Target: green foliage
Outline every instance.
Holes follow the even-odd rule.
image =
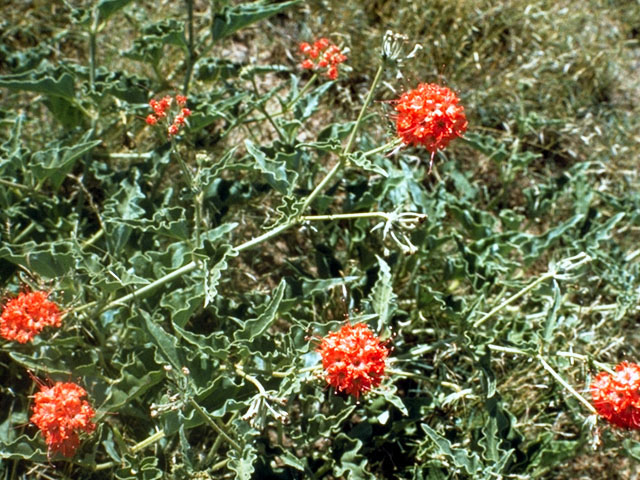
[[[47,290],[65,313],[61,329],[47,329],[26,345],[0,339],[0,478],[156,479],[263,478],[323,479],[604,478],[615,469],[623,479],[640,458],[638,438],[600,424],[558,377],[588,399],[588,382],[602,363],[639,359],[635,320],[640,289],[637,237],[640,226],[640,192],[636,171],[638,114],[632,82],[638,18],[620,2],[588,2],[580,9],[547,0],[494,2],[326,1],[170,2],[162,8],[143,0],[98,0],[91,2],[15,2],[5,9],[9,31],[0,35],[0,253],[0,283],[7,299],[24,288]],[[469,119],[469,131],[435,156],[433,172],[429,172],[430,153],[417,147],[394,150],[393,99],[419,81],[446,83],[459,93]],[[326,388],[316,347],[321,337],[343,325],[344,319],[367,323],[388,345],[391,355],[382,385],[356,399]],[[29,373],[43,381],[75,381],[84,387],[96,412],[96,432],[84,436],[73,459],[51,454],[29,419],[35,384]],[[350,52],[336,81],[298,69],[298,43],[326,35]],[[356,121],[380,61],[377,51],[384,29],[391,27],[408,36],[407,54],[418,39],[424,48],[397,65],[387,65],[362,117]],[[167,137],[167,124],[146,125],[149,99],[186,93],[191,114],[177,136]],[[344,150],[355,128],[353,148]]]

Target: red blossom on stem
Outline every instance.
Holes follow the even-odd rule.
[[[431,164],[437,150],[443,150],[452,139],[463,136],[468,124],[463,108],[459,103],[459,99],[453,91],[446,87],[442,87],[435,84],[422,83],[415,89],[403,93],[399,99],[394,102],[397,113],[396,118],[396,129],[398,135],[406,145],[421,145],[431,152]]]
[[[387,348],[364,323],[358,323],[351,326],[348,322],[339,331],[330,333],[323,338],[317,350],[320,353],[327,383],[338,391],[359,397],[363,393],[380,384],[385,370],[385,362],[389,352]]]
[[[82,398],[88,395],[83,388],[73,383],[56,382],[52,387],[41,385],[40,391],[34,395],[33,414],[30,420],[41,430],[49,449],[49,454],[59,452],[66,457],[72,457],[79,445],[78,432],[83,431],[90,434],[96,427],[90,420],[96,413],[87,401]]]
[[[154,114],[149,114],[145,119],[146,123],[150,125],[154,125],[162,118],[168,118],[167,111],[170,109],[174,99],[168,95],[159,100],[151,99],[149,102],[150,107],[154,110]],[[183,95],[175,95],[175,103],[180,107],[180,113],[175,116],[173,122],[167,126],[167,130],[168,136],[171,137],[177,134],[182,126],[186,123],[185,119],[191,115],[191,111],[187,108],[185,106],[187,102],[187,97]]]
[[[22,292],[16,297],[7,301],[3,308],[0,317],[0,336],[8,340],[14,340],[20,343],[25,343],[31,340],[43,330],[46,326],[61,327],[61,313],[58,306],[53,302],[48,300],[48,293],[43,291],[38,291],[30,292]]]
[[[593,404],[599,415],[615,426],[627,429],[640,429],[640,364],[624,361],[617,365],[613,375],[607,372],[601,372],[592,381],[590,387]]]
[[[338,65],[347,60],[346,56],[342,54],[341,50],[328,39],[323,37],[315,41],[313,45],[306,42],[300,43],[299,48],[302,54],[308,57],[299,65],[304,69],[327,69],[325,73],[332,80],[336,79],[338,75]]]

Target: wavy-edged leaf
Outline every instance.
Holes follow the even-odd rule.
[[[390,269],[387,263],[380,257],[376,255],[377,260],[380,267],[378,277],[372,291],[372,306],[375,313],[378,314],[378,323],[377,330],[380,331],[389,326],[389,321],[396,307],[395,296],[393,289],[392,278]]]
[[[20,74],[12,75],[0,76],[0,86],[14,90],[30,91],[47,95],[60,97],[70,101],[74,99],[75,93],[74,79],[72,75],[68,73],[62,73],[56,78],[50,69],[45,68],[40,70],[31,70]]]
[[[281,301],[285,292],[286,284],[285,280],[283,279],[273,293],[271,299],[267,305],[266,308],[257,318],[246,320],[242,329],[238,330],[234,333],[234,339],[237,341],[250,341],[263,334],[269,327],[276,318]]]
[[[246,150],[253,158],[256,162],[257,168],[264,174],[267,181],[274,189],[283,194],[289,193],[292,187],[292,182],[289,180],[286,169],[286,163],[283,161],[278,161],[277,157],[273,159],[268,158],[266,154],[251,142],[248,138],[245,142]]]
[[[482,470],[482,465],[478,456],[475,452],[469,453],[466,449],[458,448],[454,448],[449,441],[426,424],[421,424],[421,428],[427,435],[433,444],[438,455],[443,455],[457,467],[465,470],[470,475],[476,475]]]
[[[94,148],[101,143],[101,140],[89,140],[90,134],[87,134],[84,141],[77,143],[72,146],[64,146],[56,145],[48,149],[34,153],[30,162],[30,170],[33,174],[35,178],[40,184],[48,179],[56,191],[59,188],[66,176],[72,169],[75,163],[80,157]]]
[[[36,446],[43,443],[38,432],[35,436],[31,438],[26,435],[21,435],[11,442],[0,441],[0,459],[7,460],[26,460],[34,462],[44,463],[48,462],[47,452],[37,448]]]
[[[226,37],[247,26],[281,12],[290,7],[299,3],[302,0],[293,0],[280,3],[269,3],[262,1],[251,3],[240,4],[226,7],[221,11],[215,13],[211,27],[212,37],[214,41],[218,41]]]

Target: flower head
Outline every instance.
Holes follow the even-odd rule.
[[[590,387],[593,404],[599,415],[615,426],[628,429],[640,429],[640,365],[624,361],[616,366],[614,375],[607,372],[601,372],[592,381]]]
[[[445,148],[452,139],[462,136],[467,128],[467,120],[462,106],[458,104],[460,100],[455,93],[448,88],[432,84],[422,83],[415,89],[403,93],[399,99],[394,102],[397,113],[396,118],[396,129],[398,135],[406,145],[422,145],[432,153],[432,162],[436,151]]]
[[[50,453],[60,452],[66,457],[72,457],[79,444],[78,432],[83,431],[90,434],[96,427],[90,420],[95,414],[95,412],[84,398],[88,393],[81,387],[73,383],[56,382],[52,387],[42,385],[40,391],[34,395],[33,414],[30,419],[41,431],[49,448]]]
[[[146,123],[150,125],[155,125],[161,118],[166,118],[168,122],[169,118],[167,113],[171,108],[174,99],[168,95],[159,100],[152,99],[149,101],[149,105],[155,113],[149,114],[145,119]],[[180,112],[174,118],[173,123],[167,123],[167,133],[170,138],[178,133],[181,127],[186,124],[186,118],[191,115],[191,111],[186,107],[187,97],[183,95],[175,95],[175,102]]]
[[[380,384],[385,370],[385,361],[389,353],[387,348],[364,323],[359,323],[352,325],[346,323],[339,331],[330,333],[323,338],[318,348],[321,357],[327,383],[338,391],[357,396]]]
[[[16,297],[10,300],[4,305],[0,318],[0,336],[8,340],[14,340],[20,343],[25,343],[31,340],[47,326],[61,327],[61,314],[57,305],[53,302],[47,299],[49,294],[43,291],[35,291],[33,292],[22,292]]]
[[[325,75],[333,80],[337,78],[338,74],[338,65],[347,60],[347,57],[342,53],[341,49],[332,43],[329,39],[322,37],[311,44],[304,42],[299,45],[300,52],[307,57],[300,65],[304,69],[313,69],[317,70],[326,69]]]

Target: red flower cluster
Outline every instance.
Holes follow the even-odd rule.
[[[72,457],[79,444],[78,432],[83,431],[90,434],[95,429],[95,425],[89,420],[96,414],[87,401],[82,399],[88,394],[83,388],[73,383],[56,382],[52,387],[42,385],[40,391],[34,395],[33,415],[30,420],[42,431],[50,453],[60,452],[66,457]]]
[[[622,428],[633,429],[640,429],[640,365],[624,361],[616,366],[614,375],[607,372],[601,372],[592,381],[590,387],[593,404],[599,415],[606,419],[609,423]]]
[[[167,118],[167,110],[169,110],[173,102],[173,98],[169,96],[165,96],[160,100],[151,99],[149,102],[150,107],[153,109],[154,113],[147,116],[145,120],[147,124],[154,125],[162,118]],[[175,98],[176,103],[180,109],[180,112],[175,116],[173,121],[167,129],[169,137],[177,134],[180,128],[185,124],[186,118],[191,115],[191,111],[185,107],[187,101],[187,97],[182,95],[176,95]]]
[[[467,128],[467,120],[462,106],[458,105],[459,99],[455,93],[446,87],[441,87],[435,84],[428,84],[422,83],[415,89],[403,93],[399,99],[395,101],[395,108],[398,113],[396,117],[396,128],[398,136],[408,145],[422,145],[432,153],[432,161],[436,151],[445,148],[452,139],[462,136]]]
[[[5,305],[0,316],[0,336],[8,340],[14,340],[20,343],[25,343],[31,340],[47,326],[61,327],[61,314],[57,305],[47,299],[49,294],[42,291],[36,291],[34,292],[22,292],[16,297],[8,301]]]
[[[322,339],[318,351],[321,355],[327,383],[338,391],[357,396],[380,384],[385,370],[385,361],[388,355],[388,350],[365,324],[359,322],[353,326],[347,323],[339,331],[330,333]]]
[[[303,42],[299,46],[300,51],[308,57],[301,64],[302,69],[322,69],[327,68],[326,74],[330,79],[335,80],[338,76],[338,65],[347,60],[346,56],[342,54],[341,49],[324,37],[315,41],[312,45],[307,42]]]

